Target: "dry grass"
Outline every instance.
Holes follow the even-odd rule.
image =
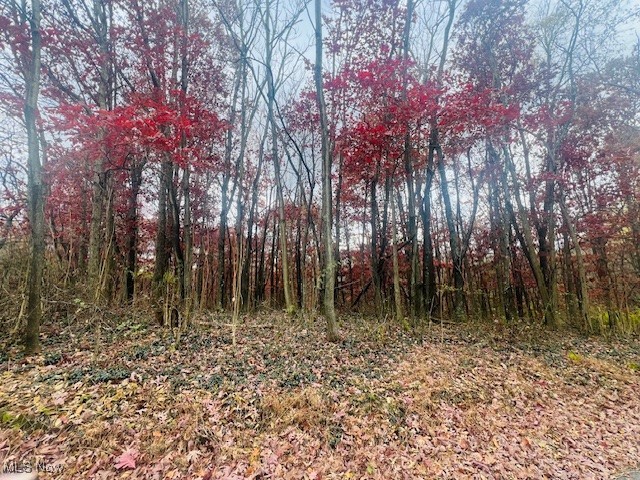
[[[331,415],[331,410],[329,404],[317,388],[307,387],[293,391],[271,392],[263,397],[260,406],[264,428],[280,431],[292,426],[297,427],[304,431],[320,429],[327,424]]]

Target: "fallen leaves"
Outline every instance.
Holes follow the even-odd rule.
[[[115,459],[114,467],[119,470],[126,469],[132,469],[132,470],[136,468],[136,460],[139,456],[139,452],[135,449],[129,448],[120,455]]]
[[[195,479],[300,478],[332,479],[447,478],[466,479],[607,478],[617,471],[635,467],[640,457],[640,374],[627,366],[640,360],[633,350],[617,346],[616,357],[606,354],[612,347],[592,340],[537,346],[472,338],[462,330],[451,330],[420,345],[400,332],[382,345],[351,331],[341,345],[324,343],[322,325],[284,328],[275,317],[273,329],[240,329],[237,348],[230,343],[226,329],[187,335],[181,348],[173,352],[155,331],[137,331],[124,341],[116,337],[97,355],[76,354],[72,343],[56,365],[14,363],[0,374],[0,459],[18,461],[33,457],[58,462],[65,467],[57,478],[191,478]],[[573,362],[570,351],[581,357]]]

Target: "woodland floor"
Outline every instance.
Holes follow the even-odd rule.
[[[637,340],[603,340],[562,333],[536,335],[533,330],[507,331],[475,326],[434,326],[420,342],[408,334],[356,318],[345,319],[342,344],[325,343],[321,321],[282,326],[289,319],[273,314],[246,321],[239,329],[235,348],[225,319],[191,333],[175,349],[169,333],[135,320],[103,322],[97,327],[69,326],[44,330],[44,355],[27,362],[20,357],[18,346],[0,345],[0,460],[5,469],[38,463],[45,471],[39,478],[232,479],[544,479],[606,479],[640,465],[640,345]]]

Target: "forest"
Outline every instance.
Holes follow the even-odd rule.
[[[0,0],[0,461],[4,474],[38,473],[45,478],[257,478],[606,478],[640,466],[640,71],[640,6],[636,0]]]

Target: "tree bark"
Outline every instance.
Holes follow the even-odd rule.
[[[135,275],[137,268],[138,223],[138,197],[142,181],[142,170],[144,162],[137,163],[133,162],[130,173],[131,188],[127,213],[127,225],[126,223],[127,235],[126,241],[127,249],[127,265],[125,286],[126,290],[126,297],[128,301],[133,300],[135,289]]]
[[[190,167],[188,159],[183,172],[182,185],[182,190],[184,206],[183,235],[184,249],[183,276],[182,280],[185,305],[184,306],[184,317],[188,323],[190,316],[193,303],[192,281],[193,247],[190,177]],[[188,88],[188,73],[189,69],[188,46],[189,20],[190,15],[189,6],[189,0],[181,0],[180,9],[180,21],[182,28],[181,57],[181,74],[180,83],[182,95],[186,96]],[[180,145],[181,149],[185,149],[187,145],[186,132],[181,132],[181,140]]]
[[[563,219],[568,229],[570,239],[573,244],[575,252],[576,262],[578,273],[578,284],[576,290],[578,302],[578,311],[583,327],[589,327],[589,294],[587,288],[587,280],[582,249],[580,245],[575,225],[570,216],[566,205],[566,201],[563,190],[560,193],[560,207]]]
[[[93,185],[88,256],[88,279],[95,298],[99,298],[101,294],[100,290],[101,276],[104,269],[102,262],[105,257],[101,246],[109,243],[108,233],[103,230],[106,226],[106,204],[108,191],[108,172],[105,172],[106,145],[102,145],[103,151],[99,158],[93,160]],[[100,54],[99,79],[97,99],[98,107],[103,110],[111,109],[113,105],[111,97],[112,92],[113,72],[109,62],[110,53],[108,19],[104,3],[98,0],[93,0],[93,16],[91,24],[98,44]],[[103,138],[106,132],[100,130],[99,135]],[[71,5],[66,8],[73,8]]]
[[[169,265],[167,233],[168,213],[167,204],[168,188],[168,184],[172,181],[171,177],[172,167],[169,159],[164,159],[161,164],[160,171],[158,191],[158,203],[157,226],[155,245],[154,272],[153,277],[153,297],[156,304],[156,319],[159,323],[163,323],[163,303],[160,298],[164,295],[164,277]]]
[[[391,194],[391,206],[392,250],[393,275],[394,295],[396,319],[401,324],[404,320],[402,296],[400,284],[400,280],[398,256],[397,234],[395,196]]]
[[[42,317],[41,303],[45,245],[44,196],[42,178],[42,169],[37,125],[38,105],[38,99],[40,88],[41,50],[41,5],[40,0],[31,0],[31,15],[29,19],[31,38],[31,50],[27,70],[25,74],[25,95],[24,116],[27,132],[28,154],[28,176],[29,204],[31,239],[31,248],[29,274],[27,285],[27,322],[24,334],[24,345],[27,356],[41,351],[39,337],[40,326]]]
[[[323,56],[321,0],[315,0],[315,43],[316,63],[314,69],[314,76],[320,120],[322,143],[321,153],[322,157],[322,214],[324,257],[324,282],[323,309],[327,324],[327,341],[334,342],[339,339],[335,309],[335,296],[334,292],[336,271],[334,250],[333,246],[332,211],[333,196],[332,192],[331,173],[333,161],[323,84],[322,75],[322,62]]]
[[[432,137],[437,136],[437,130],[432,130],[428,153],[426,178],[425,183],[425,188],[420,209],[423,227],[423,261],[422,284],[422,295],[425,312],[429,315],[437,308],[437,297],[436,293],[437,287],[433,245],[431,231],[432,224],[431,189],[435,173],[434,164],[435,141]]]
[[[276,183],[276,195],[278,216],[279,244],[281,255],[281,265],[283,281],[283,288],[286,312],[289,314],[295,313],[296,308],[291,291],[289,261],[287,241],[287,231],[284,200],[283,185],[283,181],[280,169],[280,159],[278,149],[278,132],[275,114],[275,81],[272,68],[273,39],[271,29],[271,0],[267,0],[265,24],[266,60],[267,76],[267,110],[268,119],[271,129],[271,151]]]
[[[231,170],[231,163],[233,147],[233,131],[230,127],[227,132],[221,193],[221,205],[219,229],[218,240],[218,295],[217,299],[219,308],[223,310],[226,306],[226,253],[225,249],[228,224],[228,213],[230,204],[229,193],[229,184],[232,173]],[[232,98],[229,113],[229,121],[231,125],[235,125],[237,102],[239,94],[241,82],[241,76],[237,74],[234,84]]]
[[[439,152],[439,157],[437,162],[441,183],[442,196],[444,204],[446,221],[449,234],[449,241],[453,266],[453,279],[454,297],[453,306],[454,316],[458,319],[464,318],[464,279],[462,269],[462,261],[460,249],[460,242],[457,231],[455,227],[455,223],[444,162],[443,155]]]
[[[408,212],[407,233],[410,242],[409,255],[408,255],[410,267],[409,280],[409,302],[412,319],[418,315],[421,308],[417,301],[418,269],[418,251],[417,222],[414,173],[413,160],[412,156],[413,148],[410,131],[410,126],[406,125],[407,132],[405,133],[403,159],[406,179],[408,200],[407,205]],[[405,22],[403,36],[403,45],[402,52],[405,63],[403,75],[403,96],[406,100],[408,83],[408,64],[410,53],[410,41],[411,25],[413,21],[414,7],[414,0],[407,0]]]

